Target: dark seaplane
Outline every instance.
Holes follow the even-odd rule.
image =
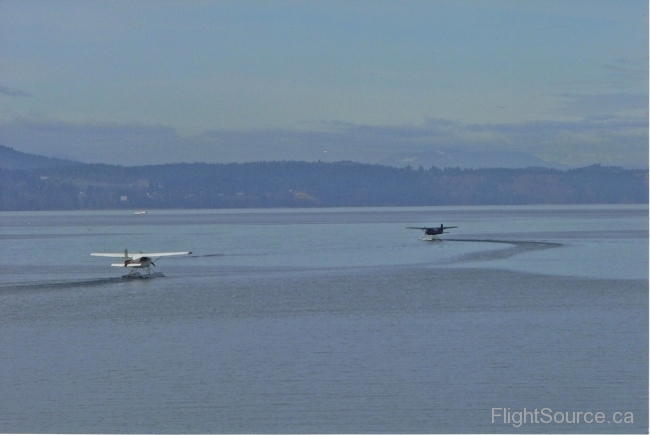
[[[453,228],[459,228],[455,226],[449,226],[445,227],[442,223],[439,227],[405,227],[408,229],[418,229],[424,231],[425,236],[419,239],[425,241],[432,241],[441,240],[437,236],[447,232],[445,230]]]

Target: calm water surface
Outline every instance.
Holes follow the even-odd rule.
[[[532,207],[463,207],[255,210],[150,211],[142,217],[128,212],[0,212],[0,392],[0,432],[260,433],[567,433],[648,433],[648,206],[536,206]],[[89,252],[121,252],[125,247],[134,252],[193,250],[192,256],[160,259],[156,269],[166,277],[148,280],[122,280],[123,269],[109,267],[110,259],[90,257]],[[438,243],[421,242],[421,233],[405,226],[458,225]],[[516,423],[523,409],[549,413],[556,421]],[[603,413],[603,423],[568,423],[577,412]]]

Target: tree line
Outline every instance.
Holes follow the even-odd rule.
[[[513,169],[403,168],[348,162],[327,163],[319,162],[278,161],[222,164],[193,163],[126,167],[115,165],[93,164],[60,165],[28,169],[0,169],[0,210],[156,209],[302,207],[475,205],[626,203],[648,204],[648,170],[635,170],[597,165],[569,170],[538,168]]]

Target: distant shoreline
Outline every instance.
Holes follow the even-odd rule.
[[[564,170],[531,167],[522,169],[399,168],[350,162],[325,163],[284,161],[231,164],[209,164],[201,163],[130,167],[96,164],[66,164],[27,169],[0,169],[0,211],[40,210],[111,210],[281,208],[498,205],[568,204],[648,204],[648,171],[596,165],[583,168]]]

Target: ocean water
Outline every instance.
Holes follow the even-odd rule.
[[[15,433],[623,433],[648,433],[648,206],[584,206],[456,207],[153,211],[139,217],[128,211],[0,213],[0,431]],[[192,251],[192,256],[161,258],[154,269],[166,276],[147,280],[122,280],[123,269],[109,266],[111,259],[88,256],[90,252],[121,252],[127,247],[131,252]],[[405,227],[443,224],[458,226],[435,242],[418,241],[422,233]]]

